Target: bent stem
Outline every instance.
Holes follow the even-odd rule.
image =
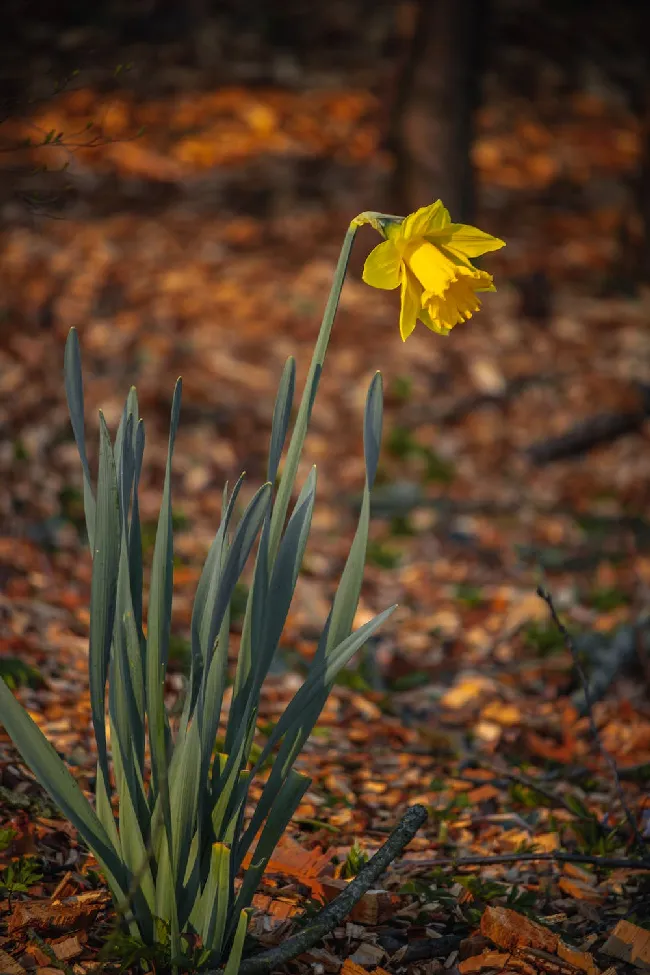
[[[341,249],[309,371],[291,438],[273,510],[270,529],[269,560],[271,566],[275,560],[292,492],[323,365],[347,270],[350,255],[355,236],[359,226],[354,220],[348,228]]]

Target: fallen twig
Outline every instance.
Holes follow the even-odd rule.
[[[646,843],[639,830],[635,819],[626,801],[616,763],[613,757],[605,747],[602,741],[595,721],[589,683],[581,663],[579,653],[571,635],[558,617],[552,597],[549,592],[539,585],[536,592],[546,603],[552,618],[565,643],[571,654],[573,663],[583,688],[585,700],[585,712],[589,722],[591,732],[595,742],[611,772],[617,794],[629,826],[636,843],[640,849],[646,849]]]
[[[383,845],[338,896],[319,913],[309,925],[281,944],[242,961],[239,970],[239,975],[261,975],[279,967],[311,948],[338,925],[350,912],[354,906],[413,838],[427,818],[427,809],[421,805],[415,805],[409,808],[400,822]],[[222,969],[204,972],[204,975],[223,975]]]
[[[588,863],[602,869],[623,869],[650,870],[650,859],[633,859],[622,857],[608,857],[575,853],[553,852],[500,854],[494,855],[473,855],[462,857],[442,857],[424,858],[415,860],[409,859],[402,860],[398,870],[419,868],[444,867],[462,867],[492,865],[532,861],[539,861],[567,863]]]
[[[564,434],[534,443],[527,448],[526,453],[534,464],[541,466],[557,460],[578,456],[601,444],[612,442],[620,437],[640,430],[650,413],[650,394],[647,386],[637,383],[639,395],[639,409],[622,412],[601,413],[577,423]]]

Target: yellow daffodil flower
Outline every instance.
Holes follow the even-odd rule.
[[[457,324],[470,318],[481,307],[477,292],[495,291],[492,275],[474,267],[470,259],[505,246],[505,242],[474,227],[451,222],[447,209],[438,201],[400,220],[396,218],[377,219],[380,215],[362,214],[354,223],[370,223],[387,238],[369,254],[364,266],[363,281],[374,287],[391,290],[401,286],[400,333],[404,341],[412,333],[418,320],[435,332],[446,334]]]

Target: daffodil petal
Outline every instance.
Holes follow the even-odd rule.
[[[457,274],[457,265],[448,258],[437,248],[432,244],[422,239],[416,239],[408,245],[404,252],[403,259],[407,266],[413,273],[425,291],[441,295]]]
[[[391,240],[385,240],[374,248],[366,259],[362,276],[363,281],[373,287],[388,290],[393,290],[399,286],[401,278],[401,258],[399,250]]]
[[[401,296],[400,319],[399,323],[402,340],[406,341],[414,329],[421,310],[421,302],[422,290],[414,276],[405,267],[401,285]]]
[[[406,238],[417,237],[423,237],[431,233],[441,231],[450,224],[450,215],[440,199],[439,200],[429,206],[423,207],[406,217],[400,227],[400,235]]]
[[[432,244],[441,243],[453,254],[462,258],[471,258],[480,256],[488,252],[495,251],[505,246],[505,242],[470,225],[452,223],[437,232],[429,232],[425,235],[431,238]]]

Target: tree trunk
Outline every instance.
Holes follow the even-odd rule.
[[[398,82],[388,134],[389,147],[395,155],[395,169],[392,183],[391,204],[396,213],[408,213],[441,197],[455,220],[472,220],[475,207],[474,177],[471,156],[475,112],[479,99],[483,67],[488,0],[419,0],[416,19]]]

